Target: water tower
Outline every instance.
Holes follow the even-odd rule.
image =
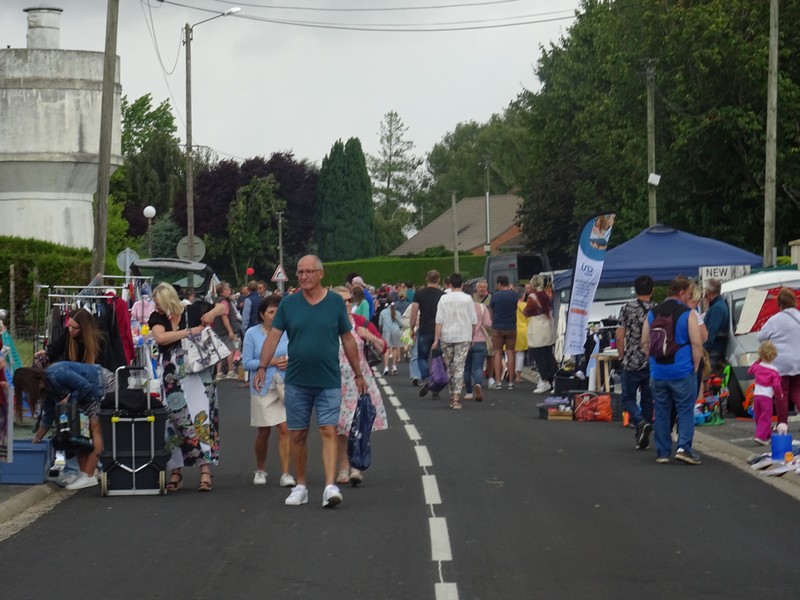
[[[62,9],[39,7],[26,9],[28,26],[26,49],[0,49],[0,235],[46,240],[73,247],[91,248],[93,244],[92,200],[97,187],[97,178],[104,53],[60,49],[60,18]],[[113,168],[122,164],[121,150],[119,60],[117,56],[111,163]]]

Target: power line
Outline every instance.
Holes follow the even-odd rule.
[[[417,33],[479,30],[502,28],[567,20],[576,18],[574,14],[567,16],[538,19],[534,19],[512,23],[500,23],[488,25],[473,25],[454,27],[442,27],[435,24],[427,25],[423,24],[411,26],[398,26],[392,25],[382,26],[354,25],[320,22],[298,21],[237,14],[231,16],[235,18],[276,24],[310,28],[352,31],[378,32]],[[167,4],[213,14],[219,11],[197,7],[170,0],[162,0]],[[524,16],[507,18],[525,18]]]
[[[366,8],[328,8],[301,6],[267,5],[263,4],[236,2],[232,0],[214,0],[217,2],[233,5],[264,9],[281,10],[289,10],[323,12],[382,12],[405,11],[437,10],[442,9],[475,7],[514,3],[522,0],[495,0],[471,3],[462,3],[414,7],[410,6]]]

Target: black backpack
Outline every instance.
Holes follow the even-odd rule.
[[[674,356],[680,348],[688,344],[678,344],[675,340],[675,329],[677,321],[681,315],[690,310],[687,306],[673,300],[668,300],[652,309],[654,317],[650,324],[649,343],[649,355],[659,364],[674,364]]]

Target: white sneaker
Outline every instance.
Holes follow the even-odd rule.
[[[342,495],[339,488],[335,485],[331,484],[326,487],[323,494],[322,506],[328,508],[332,508],[341,503],[342,501]]]
[[[552,386],[551,387],[550,383],[544,380],[540,380],[537,386],[532,393],[546,393],[550,391]]]
[[[67,490],[75,490],[92,487],[98,485],[98,481],[95,477],[91,477],[83,473],[81,473],[73,482],[65,486]]]
[[[495,385],[496,381],[493,377],[490,377],[488,380],[488,384],[490,388],[494,385]]]
[[[290,494],[285,501],[285,505],[292,506],[297,506],[308,503],[308,491],[304,485],[296,485],[292,490]]]
[[[464,400],[473,400],[474,397],[472,393],[466,393],[464,397]]]
[[[292,475],[288,473],[283,473],[280,478],[280,487],[294,487],[296,484],[296,480]]]
[[[256,470],[254,475],[253,482],[254,485],[266,485],[267,481],[267,473],[262,470]]]
[[[71,471],[66,473],[62,472],[55,480],[56,484],[62,487],[66,487],[74,482],[80,477],[80,473]]]

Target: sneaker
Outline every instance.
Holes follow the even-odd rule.
[[[354,468],[350,470],[349,476],[349,480],[352,486],[355,487],[359,485],[359,484],[363,482],[363,475],[361,471]]]
[[[267,473],[262,470],[256,470],[254,475],[253,482],[254,485],[266,485],[267,481]]]
[[[550,391],[551,387],[550,383],[544,380],[540,380],[533,392],[534,393],[538,394],[542,393],[546,393]]]
[[[644,450],[648,448],[650,444],[649,437],[651,433],[653,428],[650,423],[643,422],[637,426],[636,448],[640,450]]]
[[[65,486],[67,490],[77,490],[85,488],[93,487],[98,485],[98,481],[95,477],[91,477],[83,473],[81,473],[73,482]]]
[[[285,501],[285,505],[292,506],[297,506],[308,503],[308,491],[304,485],[296,485],[292,490],[290,494]]]
[[[492,377],[491,376],[488,380],[488,385],[491,390],[492,388],[492,387],[496,382],[496,380]]]
[[[423,384],[419,392],[419,396],[422,397],[426,396],[429,390],[428,381],[426,380]]]
[[[683,462],[690,465],[698,465],[702,464],[699,456],[695,454],[690,450],[679,448],[675,455],[675,459]]]
[[[495,381],[494,383],[490,383],[488,387],[491,390],[498,390],[502,389],[502,384],[498,382]]]
[[[396,366],[391,369],[391,375],[398,375],[398,370]]]
[[[280,487],[294,487],[296,484],[295,478],[291,474],[287,473],[283,473],[280,478],[280,482],[279,483]]]
[[[464,396],[464,400],[473,400],[474,398],[474,397],[472,393],[466,393]]]
[[[331,484],[332,485],[327,485],[323,493],[322,506],[326,508],[332,508],[341,503],[342,501],[342,495],[339,488],[335,485]]]
[[[475,384],[473,390],[474,388],[474,396],[476,401],[478,402],[482,402],[483,398],[482,393],[482,389],[480,384]]]
[[[389,370],[388,368],[384,368],[383,373],[384,377],[385,376],[389,374]]]
[[[765,446],[770,445],[770,441],[756,437],[754,437],[753,440],[756,444],[763,446]]]
[[[80,473],[72,471],[66,473],[62,472],[54,481],[58,486],[65,487],[71,484],[75,481],[80,477]]]
[[[514,388],[514,384],[513,382],[509,382],[507,385],[507,389],[509,390],[513,390]]]
[[[669,463],[671,459],[667,456],[660,456],[656,458],[656,463],[663,464]]]
[[[419,384],[419,379],[417,378],[412,378],[411,381],[412,386],[417,387]]]

